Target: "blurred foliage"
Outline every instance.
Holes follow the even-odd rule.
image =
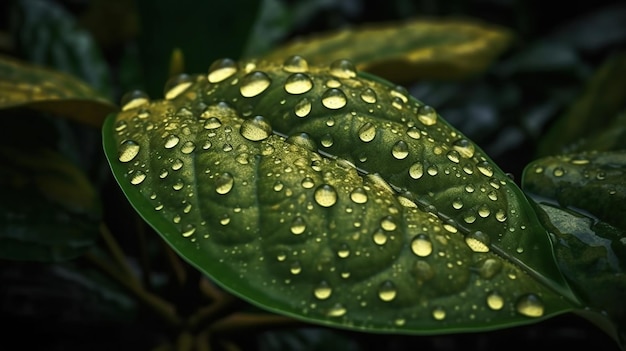
[[[140,221],[115,184],[101,152],[98,120],[54,118],[55,105],[66,111],[96,108],[100,120],[130,89],[141,89],[154,98],[161,98],[169,72],[205,73],[212,60],[222,57],[238,58],[264,55],[277,46],[326,32],[421,17],[441,19],[465,18],[507,28],[515,38],[485,72],[456,80],[423,79],[405,84],[413,95],[436,108],[440,114],[483,148],[503,170],[519,180],[526,164],[538,157],[553,154],[565,147],[570,151],[623,149],[624,98],[623,93],[623,49],[626,43],[626,5],[623,1],[603,0],[548,6],[540,0],[456,0],[448,1],[302,0],[225,1],[119,0],[10,0],[0,2],[0,54],[75,76],[96,90],[85,93],[105,96],[101,103],[79,103],[82,87],[62,92],[55,83],[44,102],[28,103],[28,110],[14,106],[2,112],[3,133],[1,177],[6,199],[25,198],[31,202],[14,205],[29,215],[13,224],[23,225],[33,222],[51,231],[95,233],[100,214],[125,252],[118,251],[106,233],[98,243],[117,255],[91,251],[79,259],[51,264],[0,260],[0,313],[8,337],[1,343],[58,349],[152,348],[171,349],[195,342],[182,334],[175,343],[166,344],[163,335],[175,335],[177,321],[167,318],[170,307],[154,296],[179,302],[178,311],[183,315],[199,314],[198,320],[216,320],[234,309],[258,313],[253,307],[235,304],[181,262]],[[405,349],[418,344],[433,350],[505,348],[513,344],[526,348],[558,342],[561,347],[615,349],[614,342],[587,322],[570,316],[563,316],[532,326],[479,334],[424,337],[382,336],[314,328],[275,330],[258,329],[241,319],[230,320],[230,333],[218,328],[214,335],[199,335],[216,349],[243,347],[250,349],[331,350]],[[6,184],[5,179],[24,179],[37,183],[41,176],[59,186],[37,188],[26,196],[15,182]],[[0,70],[1,94],[34,93]],[[17,139],[40,151],[20,158],[25,149],[15,149]],[[174,50],[184,53],[184,63],[171,64]],[[49,244],[44,242],[44,257],[58,258]],[[593,272],[580,271],[592,284],[598,279]],[[45,74],[31,79],[57,80]],[[128,257],[131,265],[120,263],[119,257]],[[31,334],[28,339],[19,337],[26,329]],[[604,227],[603,235],[611,235],[610,226]],[[127,280],[134,271],[139,281]],[[583,133],[589,137],[573,144]],[[268,321],[280,327],[285,321]],[[3,211],[6,223],[11,211]],[[594,251],[585,256],[592,262]],[[197,292],[200,279],[202,293]]]

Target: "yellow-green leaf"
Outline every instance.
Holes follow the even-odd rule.
[[[117,109],[115,105],[83,82],[73,76],[39,66],[30,64],[5,56],[0,56],[0,109],[19,107],[27,107],[63,116],[82,123],[96,127],[100,127],[106,115]]]
[[[373,24],[320,34],[287,43],[267,55],[264,59],[275,60],[296,54],[305,56],[310,62],[324,64],[338,59],[347,58],[353,61],[359,70],[366,71],[398,83],[403,83],[421,79],[457,79],[481,72],[492,63],[494,59],[508,47],[513,37],[510,31],[506,28],[467,19],[446,19],[442,20],[418,19],[412,21],[391,23]]]

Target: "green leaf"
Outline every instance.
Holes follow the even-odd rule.
[[[431,108],[409,96],[406,89],[366,74],[358,75],[350,61],[340,60],[328,66],[312,66],[297,55],[281,62],[218,60],[210,67],[208,76],[179,76],[166,84],[165,100],[128,102],[129,109],[108,118],[103,129],[104,148],[117,181],[136,210],[185,259],[227,289],[260,307],[320,324],[362,330],[425,334],[491,329],[534,322],[572,309],[576,301],[555,264],[550,240],[520,189],[484,152],[447,123]]]
[[[117,110],[115,105],[84,83],[73,76],[39,66],[30,64],[8,57],[0,56],[0,109],[19,107],[27,107],[55,114],[96,127],[100,127],[106,115]]]
[[[513,38],[512,34],[508,29],[470,19],[450,19],[440,20],[419,19],[410,21],[395,23],[371,24],[317,35],[289,42],[263,57],[268,60],[279,60],[293,54],[305,56],[313,63],[327,64],[335,60],[347,58],[353,61],[359,70],[366,71],[393,81],[403,83],[413,82],[419,79],[460,79],[482,72],[508,47]]]

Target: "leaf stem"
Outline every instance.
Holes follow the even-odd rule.
[[[104,222],[101,222],[99,228],[100,232],[105,243],[107,248],[110,252],[117,265],[123,270],[126,275],[136,281],[136,284],[140,284],[136,277],[129,264],[123,251],[120,246],[117,242],[109,229]]]

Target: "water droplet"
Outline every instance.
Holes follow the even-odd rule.
[[[347,99],[344,93],[341,90],[334,88],[329,89],[322,95],[321,100],[323,106],[329,109],[339,109],[344,107],[347,103]]]
[[[395,318],[394,324],[399,327],[402,327],[404,324],[405,326],[406,320],[402,318],[397,318],[396,320]]]
[[[166,137],[166,138],[164,146],[166,149],[170,149],[175,147],[179,143],[180,139],[177,135],[171,134]]]
[[[302,147],[308,150],[315,151],[317,150],[317,146],[314,140],[306,133],[300,133],[289,136],[286,141],[287,142],[293,145],[298,145],[296,146]]]
[[[361,204],[365,203],[369,200],[368,199],[367,195],[364,189],[360,187],[356,187],[350,194],[350,198],[354,203]]]
[[[224,58],[214,61],[210,66],[207,78],[210,83],[217,83],[221,82],[235,74],[237,71],[237,63],[233,60],[228,58]]]
[[[421,138],[421,134],[420,130],[416,127],[415,126],[411,126],[406,130],[406,134],[411,138],[416,140]]]
[[[432,252],[433,248],[431,240],[424,234],[419,234],[411,241],[411,248],[414,254],[420,257],[425,257],[429,256]]]
[[[305,93],[311,90],[313,86],[313,82],[306,74],[300,73],[294,73],[287,78],[285,84],[284,88],[287,93],[296,95]]]
[[[477,163],[477,167],[480,172],[481,173],[486,176],[489,177],[493,176],[493,169],[489,163],[485,161],[484,161]]]
[[[192,224],[188,224],[183,232],[181,233],[183,237],[187,238],[194,234],[196,230],[196,227]]]
[[[227,214],[223,214],[225,215],[222,215],[219,221],[221,225],[225,226],[229,224],[231,220],[231,219]]]
[[[492,258],[489,258],[484,261],[483,262],[479,269],[479,274],[482,278],[486,279],[490,279],[496,275],[498,273],[499,273],[502,267],[502,263],[501,262],[497,260]]]
[[[290,228],[291,233],[295,235],[299,235],[305,232],[306,228],[306,224],[303,218],[299,216],[296,216],[292,221]]]
[[[438,321],[445,319],[446,315],[446,311],[441,307],[437,307],[432,311],[432,315],[435,320],[440,320]]]
[[[461,209],[463,207],[463,203],[461,199],[459,198],[455,198],[452,203],[452,207],[457,210]]]
[[[423,164],[419,162],[415,162],[409,169],[408,172],[410,177],[414,179],[419,179],[423,176],[424,170]]]
[[[357,73],[354,65],[351,61],[344,59],[340,59],[331,63],[330,68],[330,74],[336,77],[336,78],[340,78],[347,79],[356,77]]]
[[[363,101],[369,104],[371,104],[376,103],[377,99],[377,98],[376,94],[374,90],[370,88],[366,88],[361,92],[360,96]]]
[[[495,215],[496,219],[500,222],[502,222],[506,221],[507,217],[506,212],[501,209],[499,209],[496,213]]]
[[[192,141],[188,141],[184,143],[181,148],[181,152],[184,154],[188,154],[192,153],[195,149],[195,145]]]
[[[119,149],[118,158],[120,162],[124,162],[124,163],[132,161],[138,154],[140,150],[140,146],[136,142],[132,140],[126,140],[121,143]]]
[[[277,192],[281,191],[284,187],[284,185],[281,181],[277,181],[274,183],[273,190]]]
[[[491,213],[489,208],[485,205],[481,205],[478,209],[478,214],[480,217],[485,218],[489,216],[490,214]]]
[[[347,244],[343,243],[340,246],[338,251],[337,252],[338,257],[342,258],[346,258],[349,257],[350,253],[350,250]]]
[[[560,177],[564,175],[565,174],[565,170],[564,169],[560,167],[556,167],[553,171],[553,175],[556,177]]]
[[[327,148],[332,146],[334,144],[334,140],[330,134],[324,134],[320,140],[320,143],[322,146]]]
[[[489,246],[490,242],[490,237],[486,234],[481,231],[475,231],[477,232],[470,233],[465,237],[465,241],[468,246],[472,251],[477,252],[489,252],[490,250]]]
[[[171,100],[177,97],[185,91],[191,86],[193,82],[190,76],[186,74],[180,74],[169,79],[166,83],[164,89],[164,96],[166,100]]]
[[[319,205],[323,207],[330,207],[334,205],[337,201],[337,193],[335,189],[331,185],[327,184],[324,184],[315,189],[314,196],[315,202]]]
[[[301,118],[305,117],[311,112],[312,106],[311,102],[306,98],[304,98],[298,102],[294,107],[294,112],[297,116]]]
[[[146,174],[142,171],[137,171],[132,174],[130,182],[134,185],[137,185],[143,182],[146,178]]]
[[[178,180],[177,182],[172,185],[172,187],[175,191],[179,191],[180,190],[184,187],[184,182],[183,184],[182,180]]]
[[[125,111],[140,107],[140,106],[148,104],[150,101],[148,95],[144,92],[140,90],[132,90],[123,95],[120,101],[122,111]]]
[[[251,141],[259,141],[267,139],[272,133],[272,128],[268,121],[264,117],[260,116],[257,116],[252,119],[247,119],[242,122],[240,129],[240,134],[245,138]]]
[[[172,164],[171,168],[175,171],[180,170],[183,166],[184,165],[182,160],[177,158]]]
[[[378,245],[385,245],[388,239],[387,235],[381,230],[379,229],[380,230],[376,230],[373,235],[373,241]]]
[[[465,139],[459,139],[454,142],[453,143],[453,149],[457,151],[462,156],[466,158],[470,158],[474,156],[475,150],[474,146],[469,140]]]
[[[436,165],[432,165],[427,168],[427,173],[431,176],[436,176],[438,173],[438,169]]]
[[[544,306],[542,301],[537,295],[533,294],[527,294],[520,297],[516,304],[516,308],[517,312],[525,316],[530,317],[539,317],[543,316],[544,312]]]
[[[219,128],[222,124],[220,119],[216,117],[210,117],[205,121],[204,125],[204,129],[210,130]]]
[[[408,145],[404,141],[400,140],[393,145],[391,152],[394,158],[401,160],[407,157],[409,153]]]
[[[159,174],[159,178],[164,179],[168,176],[169,173],[167,169],[162,169],[160,173]]]
[[[241,79],[240,88],[240,92],[242,96],[248,98],[257,96],[265,91],[271,84],[271,80],[267,74],[263,72],[259,71],[255,71],[248,74]]]
[[[313,179],[309,177],[306,177],[302,180],[301,185],[302,187],[306,189],[310,189],[314,187],[315,184],[314,183]]]
[[[396,230],[397,226],[392,217],[390,216],[386,216],[381,220],[380,225],[381,228],[386,231],[392,231]]]
[[[331,295],[332,293],[332,289],[329,284],[325,281],[321,281],[319,285],[314,289],[314,295],[317,299],[322,300],[328,299]]]
[[[284,61],[283,66],[283,70],[287,72],[293,73],[304,72],[308,71],[308,63],[302,56],[294,55],[289,57]]]
[[[490,191],[488,194],[488,198],[493,201],[497,201],[498,197],[497,193],[495,192],[497,191]]]
[[[425,105],[420,108],[417,118],[423,124],[427,126],[430,126],[436,124],[437,120],[437,115],[434,109],[427,105]]]
[[[234,179],[232,175],[229,173],[225,172],[218,176],[215,180],[215,190],[218,194],[222,194],[223,195],[228,193],[232,190],[234,183]]]
[[[391,281],[387,280],[380,284],[378,291],[378,295],[381,300],[385,302],[387,302],[391,301],[395,299],[397,295],[397,291],[395,286]]]
[[[337,303],[327,312],[327,316],[330,317],[339,317],[344,316],[347,312],[346,308],[342,305],[338,303]]]
[[[301,265],[299,261],[295,261],[291,264],[290,271],[293,275],[295,275],[300,274],[302,270]]]
[[[369,142],[373,140],[375,138],[376,134],[376,129],[375,127],[372,123],[368,122],[359,127],[358,134],[360,140],[364,142]]]
[[[454,150],[450,150],[447,154],[447,157],[451,162],[458,163],[460,162],[460,156],[458,151]]]
[[[493,310],[498,310],[502,309],[504,305],[504,301],[503,297],[499,294],[495,292],[489,292],[491,293],[487,294],[486,301],[489,308]]]

